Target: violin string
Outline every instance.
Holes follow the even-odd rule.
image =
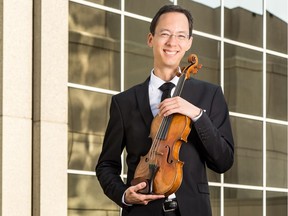
[[[163,117],[161,121],[160,127],[159,127],[157,131],[154,139],[152,143],[151,150],[153,150],[149,153],[151,154],[150,157],[152,160],[152,161],[156,159],[156,154],[159,149],[160,143],[162,138],[165,137],[165,133],[167,133],[167,130],[164,129],[168,129],[169,119],[168,117]],[[174,92],[173,97],[178,96],[180,95],[184,84],[185,78],[185,74],[186,68],[185,68],[182,73],[179,79],[178,83]]]
[[[168,120],[168,118],[167,117],[163,117],[161,123],[161,124],[156,137],[157,137],[156,142],[155,148],[154,150],[154,154],[158,153],[156,152],[160,153],[159,150],[161,140],[163,143],[163,140],[161,139],[165,138],[165,136],[167,132],[166,130],[165,132],[165,128],[167,128]]]
[[[167,121],[165,117],[163,118],[162,119],[160,125],[160,127],[159,127],[154,139],[153,142],[152,146],[153,146],[152,154],[152,158],[155,159],[156,157],[156,153],[159,149],[159,145],[161,141],[161,137],[162,137],[164,132],[165,126],[167,123]]]

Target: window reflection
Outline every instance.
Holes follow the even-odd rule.
[[[210,182],[220,182],[221,178],[220,180],[220,174],[217,173],[209,169],[207,169],[207,174],[209,183]]]
[[[230,0],[228,1],[224,1],[225,7],[225,12],[224,17],[225,21],[224,32],[225,37],[233,40],[261,47],[263,46],[263,8],[261,0],[255,1],[248,1]]]
[[[194,19],[194,29],[208,33],[213,34],[220,36],[220,0],[207,1],[203,0],[191,1],[193,0],[177,0],[178,4],[191,11],[192,15]]]
[[[120,91],[120,16],[112,13],[70,3],[69,36],[69,82],[96,87]]]
[[[119,9],[120,9],[121,5],[121,1],[115,0],[85,0],[91,2],[98,4],[104,5],[105,6],[114,8]]]
[[[211,187],[210,185],[209,189],[210,193],[210,198],[212,211],[212,215],[214,216],[218,216],[222,215],[220,213],[220,188],[218,187]]]
[[[90,176],[78,175],[69,174],[68,177],[68,215],[75,216],[75,215],[80,216],[103,215],[119,216],[119,207],[105,196],[97,180],[96,181],[94,176]]]
[[[220,42],[218,41],[206,38],[197,35],[193,35],[193,42],[192,46],[189,51],[187,51],[181,63],[184,66],[186,66],[188,62],[188,56],[193,53],[197,55],[199,60],[199,64],[203,65],[202,69],[200,69],[196,75],[191,75],[197,79],[203,80],[216,84],[220,85]]]
[[[288,74],[287,59],[270,55],[267,55],[267,67],[266,71],[267,77],[267,117],[287,121],[288,119],[287,108],[287,100],[288,96],[287,89],[288,81],[287,76]]]
[[[144,82],[150,74],[151,70],[153,67],[153,61],[152,50],[147,44],[147,37],[149,30],[150,23],[133,19],[126,17],[125,20],[125,69],[124,73],[125,85],[125,89],[134,86],[136,84]]]
[[[288,5],[287,0],[278,0],[277,3],[273,0],[267,0],[267,10],[266,14],[267,24],[266,23],[267,29],[267,48],[276,51],[284,53],[288,53],[287,39],[288,35],[287,36],[288,28],[288,20],[287,11]]]
[[[262,57],[262,53],[239,47],[233,45],[225,44],[225,58],[224,62],[225,66],[224,72],[225,82],[225,96],[226,96],[230,111],[244,113],[246,114],[262,116],[263,106],[263,87]]]
[[[151,2],[151,0],[125,0],[125,10],[129,12],[152,18],[154,18],[153,17],[159,9],[161,7],[164,5],[168,4],[172,4],[174,3],[170,0],[159,0]]]
[[[99,154],[102,147],[103,138],[106,127],[108,121],[109,115],[110,96],[103,94],[92,92],[74,89],[69,89],[69,108],[68,112],[69,116],[68,121],[69,128],[68,157],[68,168],[70,169],[87,170],[94,171],[95,167],[95,163],[98,159]]]
[[[273,124],[271,123],[267,123],[267,143],[266,147],[267,151],[267,186],[274,187],[278,187],[287,188],[287,180],[288,172],[287,174],[288,163],[287,158],[288,160],[288,147],[287,142],[288,144],[287,135],[288,127],[284,125]]]
[[[92,36],[100,36],[118,40],[120,39],[120,15],[114,14],[114,13],[86,6],[79,5],[81,4],[69,3],[69,31],[78,32]]]
[[[152,49],[147,46],[146,41],[150,23],[130,17],[124,15],[124,38],[121,38],[121,22],[120,15],[114,13],[69,2],[69,82],[110,90],[121,91],[120,68],[120,40],[124,39],[124,89],[144,81],[149,75],[153,65]],[[108,118],[111,95],[69,88],[69,94],[68,169],[93,171],[101,150]],[[230,111],[263,117],[263,53],[224,43],[224,92]],[[242,185],[263,186],[263,122],[236,117],[231,117],[231,122],[235,143],[235,161],[233,167],[224,174],[224,182]],[[225,38],[261,47],[263,46],[263,11],[262,1],[246,1],[230,0],[223,1],[225,5],[224,20]],[[69,174],[68,215],[84,216],[108,214],[114,216],[119,215],[119,207],[105,196],[94,176],[75,175]],[[267,141],[265,162],[266,166],[267,187],[287,188],[287,125],[266,123],[267,132],[266,137]],[[287,58],[267,54],[266,86],[267,100],[267,118],[287,121]],[[182,60],[181,65],[187,65],[188,54],[195,53],[203,67],[194,78],[208,81],[220,85],[220,41],[193,34],[193,45]],[[224,186],[224,214],[231,216],[263,216],[263,191],[226,188]],[[266,5],[267,48],[282,53],[287,53],[287,13],[283,17],[283,10],[287,8],[287,0],[279,0],[280,4],[275,4],[274,0],[267,0]],[[192,11],[194,22],[194,29],[220,37],[220,9],[220,0],[213,1],[195,0],[177,0],[178,4]],[[174,4],[169,0],[162,0],[151,2],[147,0],[125,0],[125,11],[152,18],[159,7],[165,4]],[[287,192],[267,192],[267,216],[273,215],[282,216],[287,215]],[[211,203],[213,215],[220,215],[220,187],[210,186]],[[91,2],[120,10],[121,1],[109,0],[86,0]],[[209,182],[220,182],[220,175],[208,169],[208,176]],[[124,160],[123,170],[124,176],[127,172],[127,167]]]
[[[267,192],[267,199],[266,216],[287,216],[288,214],[287,210],[288,197],[288,193],[274,192]]]
[[[231,117],[231,122],[233,133],[235,145],[234,156],[234,163],[232,167],[229,171],[224,174],[226,184],[227,183],[239,184],[250,185],[255,185],[260,186],[263,182],[263,152],[262,143],[263,139],[262,126],[262,122],[246,119]]]
[[[239,189],[225,188],[224,191],[225,202],[224,203],[224,215],[235,216],[262,216],[263,212],[263,198],[262,191],[247,190]]]

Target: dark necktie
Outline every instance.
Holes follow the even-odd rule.
[[[171,97],[171,92],[172,88],[176,85],[170,82],[167,82],[165,83],[158,88],[163,92],[161,99],[161,103],[164,99],[169,98]]]

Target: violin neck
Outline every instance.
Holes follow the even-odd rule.
[[[183,88],[184,86],[184,82],[185,84],[186,76],[185,78],[186,74],[184,73],[182,73],[177,84],[174,92],[173,97],[180,96]]]
[[[156,138],[159,140],[164,140],[166,139],[168,130],[170,126],[171,121],[173,116],[173,113],[172,115],[164,117],[161,123],[158,133],[156,134]],[[182,73],[180,77],[174,92],[173,97],[178,96],[180,96],[183,88],[184,87],[185,79],[186,81],[185,73]]]

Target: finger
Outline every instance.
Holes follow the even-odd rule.
[[[176,104],[166,104],[162,107],[161,108],[160,110],[159,108],[159,115],[162,116],[167,116],[177,112],[177,108],[178,109],[175,105]]]
[[[146,186],[146,182],[142,182],[132,187],[133,188],[135,192],[139,192],[138,191],[145,188]]]
[[[165,195],[147,195],[147,198],[146,199],[151,201],[152,200],[163,198],[165,198]]]

